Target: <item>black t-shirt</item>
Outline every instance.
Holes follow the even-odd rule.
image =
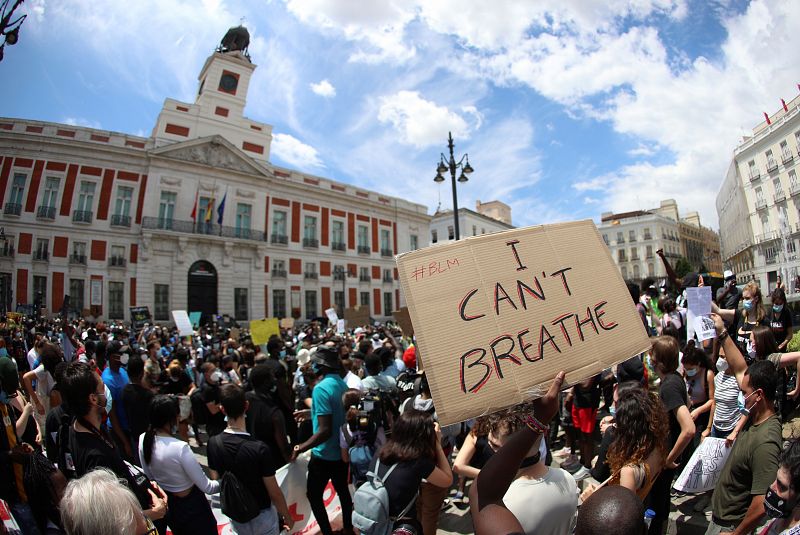
[[[785,305],[779,314],[771,310],[768,316],[768,321],[777,344],[779,345],[785,341],[788,331],[793,325],[791,314]]]
[[[211,414],[208,410],[207,415],[206,427],[209,437],[217,434],[223,431],[226,427],[225,420],[225,415],[220,411],[215,414]],[[203,385],[201,390],[202,398],[204,403],[212,403],[219,404],[220,400],[220,389],[218,385],[212,385],[207,383]]]
[[[272,465],[277,468],[283,466],[286,462],[276,441],[275,436],[274,418],[277,415],[282,424],[283,417],[273,400],[261,394],[254,392],[246,392],[246,398],[249,402],[249,408],[246,414],[246,427],[249,433],[255,438],[265,443],[269,448],[271,454]]]
[[[101,467],[109,469],[120,479],[124,480],[137,497],[143,510],[150,508],[150,498],[146,491],[138,488],[125,463],[117,450],[95,434],[90,432],[78,432],[70,428],[70,449],[77,476],[81,477],[96,468]]]
[[[416,460],[400,462],[384,482],[389,498],[391,516],[397,516],[405,509],[418,492],[421,481],[430,476],[436,466],[433,459],[424,458]],[[390,467],[381,463],[377,475],[383,477]],[[416,508],[412,506],[405,517],[416,518]],[[370,464],[370,470],[374,472],[378,456],[376,456]]]
[[[661,379],[659,390],[659,395],[669,416],[669,441],[667,450],[671,449],[677,441],[681,431],[681,428],[676,416],[677,410],[680,406],[688,406],[688,396],[686,386],[683,378],[677,372],[673,372]]]
[[[122,395],[122,401],[132,437],[137,438],[148,429],[149,422],[149,405],[154,396],[150,390],[138,384],[130,383],[123,388]]]
[[[65,403],[63,403],[47,412],[45,423],[45,447],[47,456],[50,461],[57,464],[59,460],[58,456],[59,452],[59,447],[57,441],[58,433],[62,423],[66,423],[71,420],[71,416],[68,411]]]
[[[481,436],[477,438],[475,445],[475,451],[468,465],[481,470],[485,464],[493,455],[494,451],[489,444],[487,436]]]
[[[734,320],[733,324],[736,325],[736,337],[735,342],[740,351],[746,359],[748,355],[747,347],[750,339],[750,332],[758,325],[770,326],[766,316],[760,322],[752,323],[748,322],[745,315],[741,311],[737,309],[734,314]]]
[[[598,408],[601,395],[599,384],[600,376],[598,375],[589,380],[591,381],[590,386],[587,387],[581,383],[575,385],[574,401],[575,406],[579,408]]]
[[[252,493],[261,509],[270,508],[271,502],[262,478],[275,475],[275,468],[272,463],[271,454],[267,445],[246,434],[238,434],[223,432],[210,439],[208,446],[208,467],[218,473],[221,477],[227,470],[231,470],[245,487]]]
[[[602,436],[600,446],[598,450],[598,457],[594,466],[591,470],[592,477],[598,481],[604,481],[611,476],[611,470],[606,460],[608,450],[616,437],[616,429],[614,426],[610,426]]]
[[[177,380],[173,380],[168,372],[163,372],[159,381],[160,383],[160,390],[162,394],[171,394],[178,395],[187,393],[191,387],[192,382],[191,379],[186,372],[181,373]]]

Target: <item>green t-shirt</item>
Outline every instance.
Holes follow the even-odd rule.
[[[753,496],[765,494],[768,488],[775,480],[782,443],[781,424],[778,416],[774,415],[758,425],[748,425],[737,438],[714,491],[712,499],[712,510],[715,517],[726,522],[739,522],[744,518]]]

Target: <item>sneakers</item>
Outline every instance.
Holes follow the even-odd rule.
[[[568,446],[566,446],[552,453],[553,456],[563,457],[572,456],[571,452],[571,448]]]
[[[573,473],[579,469],[583,465],[579,461],[576,456],[572,455],[559,465],[561,468],[571,473]]]
[[[579,469],[576,472],[572,474],[576,482],[578,482],[590,477],[591,473],[589,469],[581,465]]]

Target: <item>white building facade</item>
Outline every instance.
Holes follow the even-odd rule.
[[[798,96],[764,122],[757,126],[735,149],[732,160],[717,197],[717,211],[719,216],[723,258],[727,268],[735,271],[740,283],[755,279],[764,291],[772,290],[779,274],[790,290],[794,289],[793,279],[800,273],[797,255],[798,240],[800,236],[800,186],[798,156],[800,149],[800,96]]]
[[[515,228],[511,223],[511,208],[499,201],[492,201],[488,203],[477,201],[476,206],[480,211],[486,209],[487,214],[460,207],[458,211],[460,237],[463,238],[498,232]],[[455,240],[455,221],[452,210],[444,210],[435,212],[430,222],[430,244],[442,243]]]
[[[403,304],[393,256],[420,247],[430,234],[426,206],[271,164],[269,159],[272,127],[243,116],[250,76],[255,67],[242,51],[212,53],[201,70],[198,95],[192,104],[166,99],[151,136],[146,138],[80,127],[18,119],[0,119],[0,202],[5,240],[0,240],[0,306],[6,309],[37,302],[51,314],[62,309],[67,294],[71,310],[101,319],[129,319],[129,307],[147,305],[156,321],[169,321],[171,310],[181,309],[206,315],[227,314],[240,320],[280,317],[308,318],[321,316],[328,307],[369,306],[373,318],[384,319]]]

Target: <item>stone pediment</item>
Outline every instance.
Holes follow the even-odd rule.
[[[206,166],[218,169],[225,169],[250,174],[266,176],[272,176],[268,170],[252,159],[221,136],[216,135],[184,142],[172,144],[154,149],[150,151],[150,155],[174,160],[178,160]]]

